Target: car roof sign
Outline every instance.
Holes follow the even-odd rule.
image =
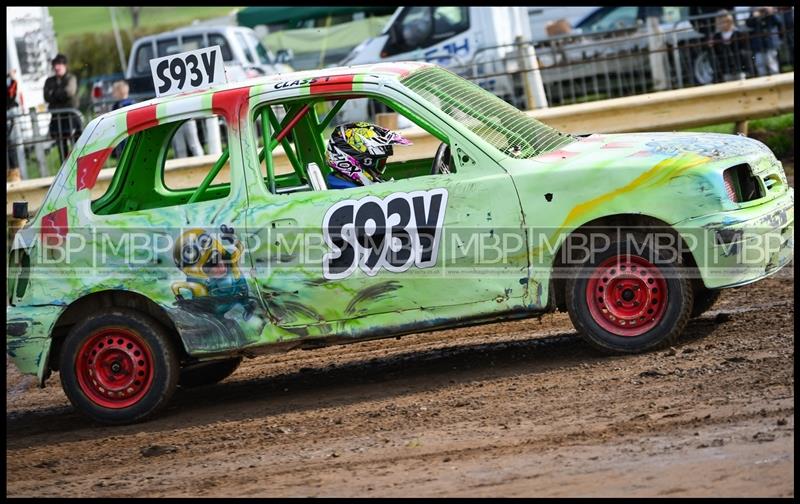
[[[152,59],[150,60],[151,74],[153,79],[155,91],[158,97],[206,89],[218,85],[226,83],[226,78],[220,45],[208,47]]]

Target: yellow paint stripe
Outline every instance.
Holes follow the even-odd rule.
[[[677,176],[690,169],[710,160],[710,158],[692,153],[688,153],[679,157],[666,159],[658,163],[626,185],[579,204],[573,208],[556,231],[548,237],[548,242],[552,243],[552,239],[560,234],[570,223],[591,212],[601,205],[605,204],[621,195],[643,187],[647,185],[655,185]],[[539,253],[540,246],[531,251],[532,256]]]

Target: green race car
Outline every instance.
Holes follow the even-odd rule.
[[[243,357],[542,314],[565,309],[588,342],[609,352],[639,352],[674,344],[689,319],[708,309],[722,288],[744,285],[775,273],[791,259],[793,248],[793,194],[780,163],[762,143],[742,136],[692,133],[652,133],[573,136],[556,131],[449,71],[423,63],[391,63],[271,76],[153,100],[107,113],[89,123],[34,216],[15,236],[9,260],[7,350],[21,372],[37,375],[40,385],[57,369],[67,396],[78,410],[105,424],[142,420],[166,405],[176,387],[214,383],[233,373]],[[403,159],[403,145],[380,169],[381,181],[344,188],[331,187],[332,165],[328,140],[338,114],[350,101],[366,99],[396,112],[420,128],[417,144],[436,139],[428,156]],[[184,125],[211,118],[224,127],[224,149],[201,180],[175,180],[164,166]],[[95,186],[103,166],[116,166],[107,189],[98,195]],[[363,153],[373,147],[356,143]]]

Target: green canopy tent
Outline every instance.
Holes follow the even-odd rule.
[[[369,15],[379,16],[392,14],[397,8],[384,6],[374,7],[333,7],[311,6],[309,7],[247,7],[237,12],[237,24],[241,26],[252,27],[260,25],[291,24],[298,24],[304,20],[341,16],[362,12]]]

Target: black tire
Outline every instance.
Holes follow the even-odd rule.
[[[701,48],[694,51],[692,55],[691,71],[692,79],[695,85],[705,85],[720,81],[720,77],[713,63],[715,60],[713,52],[708,49]]]
[[[565,290],[567,310],[575,327],[592,346],[606,353],[637,353],[670,346],[675,343],[687,324],[692,307],[693,295],[690,281],[678,272],[679,261],[670,260],[663,255],[657,256],[645,240],[646,235],[639,233],[628,234],[632,241],[627,244],[612,238],[610,246],[603,251],[592,254],[586,262],[576,267],[574,272],[566,282]],[[597,274],[603,268],[612,268],[619,257],[623,257],[631,270],[623,274],[620,270],[618,276]],[[609,315],[624,309],[633,311],[640,310],[631,318],[615,318]],[[613,304],[626,303],[625,307],[609,309],[608,304],[615,296],[619,296]],[[651,294],[650,287],[662,285],[661,294]],[[598,298],[594,297],[597,291],[603,291],[603,285],[610,288]],[[659,310],[649,320],[650,307]],[[598,301],[595,306],[589,307],[590,292],[592,302]],[[622,335],[622,331],[631,331],[631,335]],[[663,301],[660,305],[650,304],[654,301]],[[619,325],[624,323],[630,324],[624,328]],[[619,291],[625,285],[633,285]],[[618,270],[608,269],[612,273]]]
[[[154,415],[165,406],[176,389],[179,375],[179,361],[174,341],[166,329],[154,319],[134,310],[123,308],[113,308],[108,311],[90,316],[73,327],[65,339],[59,359],[61,384],[66,395],[79,412],[102,424],[124,424],[138,422]],[[100,374],[107,378],[103,383]],[[101,388],[110,383],[107,389]],[[144,381],[134,381],[138,378]]]
[[[694,301],[690,317],[695,318],[700,316],[707,311],[714,305],[721,295],[722,289],[708,289],[700,283],[699,285],[695,283],[693,297]]]
[[[197,387],[217,383],[232,375],[238,368],[242,361],[242,357],[238,357],[230,359],[206,363],[184,368],[180,370],[179,386],[186,388]]]

